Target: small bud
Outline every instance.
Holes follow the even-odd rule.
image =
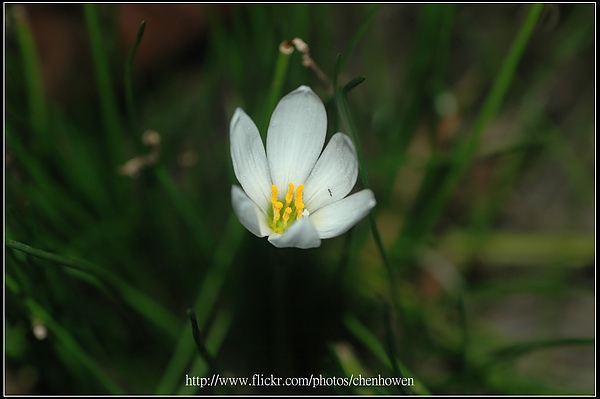
[[[293,53],[294,49],[292,42],[288,40],[283,40],[279,46],[279,51],[284,54],[288,55]]]
[[[293,40],[292,38],[292,42],[298,51],[302,53],[306,53],[310,52],[309,47],[302,39],[298,38],[294,38]]]

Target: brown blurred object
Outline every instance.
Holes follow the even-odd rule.
[[[222,12],[227,8],[201,4],[96,4],[102,27],[108,34],[114,31],[116,42],[111,44],[109,35],[105,38],[111,62],[117,62],[118,72],[122,71],[127,56],[134,43],[141,21],[147,21],[143,37],[134,59],[134,77],[138,79],[151,76],[188,59],[197,59],[203,50],[203,41],[207,28],[207,16],[212,12]],[[90,52],[89,39],[81,4],[25,4],[20,6],[26,10],[37,46],[41,72],[48,100],[62,105],[67,108],[87,99],[95,89],[95,80]],[[112,76],[114,83],[121,83],[123,76]],[[114,54],[110,54],[110,49],[114,49]]]
[[[207,10],[204,4],[126,4],[118,5],[118,27],[122,49],[126,55],[134,43],[140,23],[146,20],[146,28],[143,39],[135,55],[134,65],[146,70],[165,63],[165,60],[188,52],[201,51],[200,43],[207,28]]]

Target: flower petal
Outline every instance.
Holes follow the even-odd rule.
[[[324,239],[335,237],[344,233],[365,217],[376,204],[373,192],[369,188],[361,191],[322,208],[311,214],[310,218],[318,232],[319,238]]]
[[[342,133],[336,133],[330,140],[305,183],[303,198],[306,208],[312,212],[316,211],[322,207],[337,201],[345,197],[352,189],[356,182],[358,174],[358,164],[356,152],[351,140],[348,136]]]
[[[304,217],[294,222],[283,234],[274,233],[270,235],[268,239],[274,246],[279,248],[294,247],[305,249],[319,247],[321,243],[316,230],[310,219],[306,217]]]
[[[303,184],[313,167],[323,148],[327,126],[327,115],[323,104],[319,97],[307,86],[300,86],[299,88],[283,97],[273,112],[268,130],[266,146],[267,155],[272,181],[281,191],[291,183],[295,185]]]
[[[232,118],[230,126],[230,150],[233,164],[234,172],[244,191],[262,210],[267,209],[270,202],[271,187],[271,180],[265,150],[258,129],[250,117],[241,109],[237,108]]]
[[[272,233],[266,222],[267,217],[251,198],[237,185],[233,185],[231,190],[232,206],[237,217],[241,224],[253,234],[259,237],[263,237]]]

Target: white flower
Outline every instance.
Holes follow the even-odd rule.
[[[358,173],[358,163],[355,149],[350,138],[342,133],[335,133],[322,153],[327,125],[326,111],[320,98],[307,86],[301,86],[282,98],[273,112],[267,134],[266,153],[257,127],[248,115],[240,108],[236,109],[230,124],[231,155],[235,174],[241,186],[233,185],[231,190],[233,208],[239,220],[250,232],[259,237],[268,236],[268,240],[277,247],[311,248],[320,246],[321,240],[338,236],[346,232],[368,214],[376,203],[373,192],[367,189],[346,197],[355,185]]]

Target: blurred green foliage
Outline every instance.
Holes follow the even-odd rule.
[[[142,19],[124,19],[124,4],[46,5],[6,5],[5,170],[5,325],[6,393],[118,394],[270,393],[423,394],[594,394],[595,338],[594,313],[595,207],[594,4],[497,4],[343,5],[307,4],[186,5],[201,34],[173,36],[186,21],[168,17],[176,5],[157,5],[141,32]],[[316,250],[277,249],[246,231],[232,213],[229,188],[235,183],[229,154],[228,125],[234,109],[241,106],[263,129],[277,100],[303,83],[312,87],[326,103],[331,134],[346,131],[356,142],[362,167],[358,185],[372,187],[378,203],[372,214],[344,236],[327,240]],[[353,375],[413,378],[413,387],[186,387],[185,375],[207,377],[214,373],[224,376],[347,377]],[[331,80],[324,82],[301,63],[301,54],[279,55],[280,42],[300,36],[310,47],[310,56]],[[60,85],[52,86],[50,42],[72,57]],[[52,43],[40,15],[56,16],[65,34]],[[176,48],[149,66],[135,62],[147,51]],[[196,314],[202,345],[196,347],[187,310]],[[83,51],[77,52],[68,40],[75,39]],[[123,24],[129,33],[123,46]]]

